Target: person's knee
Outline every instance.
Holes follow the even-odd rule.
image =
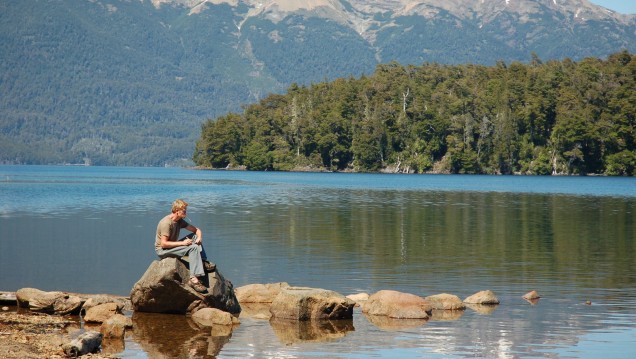
[[[189,247],[189,253],[195,254],[193,253],[200,254],[201,250],[199,249],[202,248],[198,245],[193,243]]]

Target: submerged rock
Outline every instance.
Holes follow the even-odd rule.
[[[531,301],[536,300],[541,298],[536,289],[525,294],[522,298]]]

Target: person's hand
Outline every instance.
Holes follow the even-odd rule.
[[[185,246],[189,246],[193,243],[192,239],[188,238],[186,238],[183,242]]]
[[[202,243],[202,239],[198,236],[197,235],[195,242],[193,243],[197,243],[195,244],[200,245]]]

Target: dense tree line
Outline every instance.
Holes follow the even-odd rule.
[[[346,78],[304,86],[292,84],[284,95],[273,94],[254,104],[244,106],[242,113],[231,113],[205,122],[193,156],[196,164],[213,168],[244,167],[250,170],[315,170],[372,172],[376,171],[493,174],[580,174],[633,175],[636,167],[636,57],[624,50],[605,59],[586,58],[578,62],[570,60],[542,62],[535,54],[529,63],[498,63],[494,66],[425,64],[421,66],[403,66],[395,62],[377,66],[373,75],[356,78]]]

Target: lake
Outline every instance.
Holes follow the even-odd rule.
[[[182,198],[189,202],[189,221],[203,229],[205,249],[222,274],[238,287],[246,284],[284,282],[291,285],[330,289],[345,295],[391,289],[425,296],[447,292],[464,298],[486,288],[494,291],[502,303],[488,311],[470,309],[425,321],[383,321],[365,315],[356,307],[353,320],[321,323],[277,323],[241,315],[241,324],[230,333],[200,329],[183,316],[133,313],[134,329],[128,333],[124,344],[111,351],[122,357],[317,358],[636,358],[636,178],[373,174],[206,171],[172,168],[132,168],[53,166],[0,166],[0,291],[14,291],[23,287],[74,292],[126,295],[156,257],[152,248],[157,221],[169,212],[173,199]],[[534,289],[543,297],[536,303],[529,303],[520,297]]]

